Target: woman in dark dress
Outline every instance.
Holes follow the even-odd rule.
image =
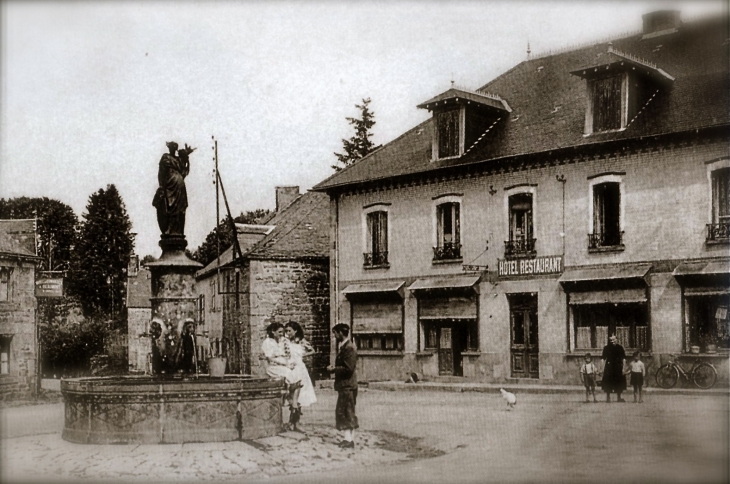
[[[626,380],[623,371],[625,360],[625,350],[618,342],[616,336],[612,335],[609,339],[609,343],[603,348],[602,359],[604,363],[603,370],[602,387],[606,395],[606,401],[610,403],[610,394],[612,391],[617,393],[617,402],[625,402],[621,395],[626,388]]]

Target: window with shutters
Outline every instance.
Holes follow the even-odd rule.
[[[626,127],[627,105],[625,98],[627,79],[627,74],[623,74],[588,81],[589,97],[588,111],[586,119],[586,134],[605,132],[619,130]]]
[[[531,257],[535,255],[535,239],[533,235],[533,193],[517,193],[508,197],[508,206],[509,240],[505,242],[505,258]]]
[[[461,249],[461,227],[460,202],[447,202],[437,205],[436,210],[436,222],[437,226],[436,245],[434,248],[434,261],[455,260],[461,260],[462,256]]]
[[[460,155],[460,122],[461,114],[460,109],[452,109],[452,110],[436,113],[437,147],[438,159],[452,157]]]
[[[366,214],[366,251],[364,254],[364,266],[372,268],[388,266],[388,212],[384,210],[372,211]]]
[[[589,215],[588,252],[607,252],[624,250],[623,240],[622,201],[622,178],[625,172],[610,172],[589,177]]]

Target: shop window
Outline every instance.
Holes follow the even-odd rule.
[[[10,276],[13,268],[5,267],[0,267],[0,302],[10,300]]]
[[[689,346],[699,346],[702,352],[711,352],[717,349],[730,349],[730,294],[704,296],[686,298],[689,317],[689,336],[688,340]]]
[[[423,346],[423,350],[435,351],[442,347],[446,346],[451,347],[452,343],[444,344],[444,339],[446,335],[451,338],[456,338],[460,341],[454,342],[453,347],[458,348],[462,351],[479,351],[479,347],[478,326],[477,321],[467,321],[456,323],[448,323],[440,321],[430,321],[422,323],[424,339]],[[443,331],[445,327],[448,331]]]
[[[448,111],[440,112],[435,115],[436,119],[436,125],[438,141],[438,159],[446,158],[460,155],[460,142],[459,138],[460,128],[460,109],[454,109]]]
[[[616,182],[607,182],[592,185],[593,197],[593,233],[589,235],[589,249],[613,248],[622,247],[622,233],[620,229],[620,217],[621,207],[620,184]]]
[[[708,227],[707,242],[730,242],[730,168],[725,168],[716,170],[711,173],[712,192],[712,220]]]
[[[366,214],[367,234],[367,250],[369,251],[364,253],[364,267],[382,267],[388,265],[388,211],[374,211]]]
[[[434,249],[434,260],[462,259],[460,241],[461,237],[460,230],[460,203],[456,202],[449,202],[440,204],[436,207],[437,223],[437,245]]]
[[[606,344],[610,335],[616,335],[619,343],[625,348],[641,350],[648,350],[650,346],[648,316],[646,304],[592,304],[572,306],[574,326],[574,349],[579,350],[592,349],[601,350]]]
[[[0,374],[4,375],[9,374],[10,346],[12,336],[4,335],[0,335]]]
[[[403,351],[403,341],[402,334],[361,334],[353,334],[356,345],[359,350],[399,351]]]
[[[590,105],[590,113],[592,124],[592,128],[589,132],[601,132],[622,129],[622,88],[624,75],[618,75],[589,81]]]
[[[533,198],[532,193],[521,193],[509,196],[509,240],[505,242],[505,258],[528,257],[535,255],[535,240],[533,237]]]

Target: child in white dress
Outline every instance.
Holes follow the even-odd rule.
[[[291,360],[295,365],[293,371],[297,378],[300,378],[302,385],[299,395],[298,401],[299,405],[292,409],[290,416],[290,423],[295,430],[298,430],[297,425],[302,412],[301,407],[309,406],[317,401],[310,375],[303,360],[305,357],[315,353],[314,349],[309,342],[305,339],[302,327],[296,321],[289,321],[285,327],[285,334],[289,341],[289,345],[291,353]]]
[[[299,406],[298,400],[301,387],[301,376],[294,371],[296,364],[291,358],[290,344],[284,336],[284,328],[281,323],[273,322],[266,329],[268,336],[262,344],[262,350],[267,362],[266,374],[273,378],[283,378],[287,384],[290,403],[294,409]]]

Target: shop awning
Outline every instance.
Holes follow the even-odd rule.
[[[405,284],[405,281],[378,281],[380,282],[351,284],[346,287],[342,292],[346,296],[358,294],[391,293],[397,293],[402,296],[401,291]]]
[[[571,292],[569,296],[569,304],[574,305],[610,304],[645,303],[647,300],[645,288],[631,288],[629,289],[620,289],[601,291]]]
[[[718,261],[704,261],[682,262],[673,272],[673,276],[698,276],[709,275],[709,276],[726,274],[730,274],[730,262],[726,260],[722,260]]]
[[[478,293],[478,288],[477,284],[479,281],[481,276],[471,276],[465,276],[443,277],[418,279],[408,287],[410,291],[444,289],[455,289],[472,288]]]
[[[684,296],[707,296],[726,295],[730,294],[730,287],[686,287],[684,290]]]
[[[571,284],[596,281],[620,281],[643,280],[651,268],[651,264],[628,264],[624,265],[616,265],[598,268],[584,268],[580,267],[566,268],[563,274],[558,280],[561,284],[567,283]]]

